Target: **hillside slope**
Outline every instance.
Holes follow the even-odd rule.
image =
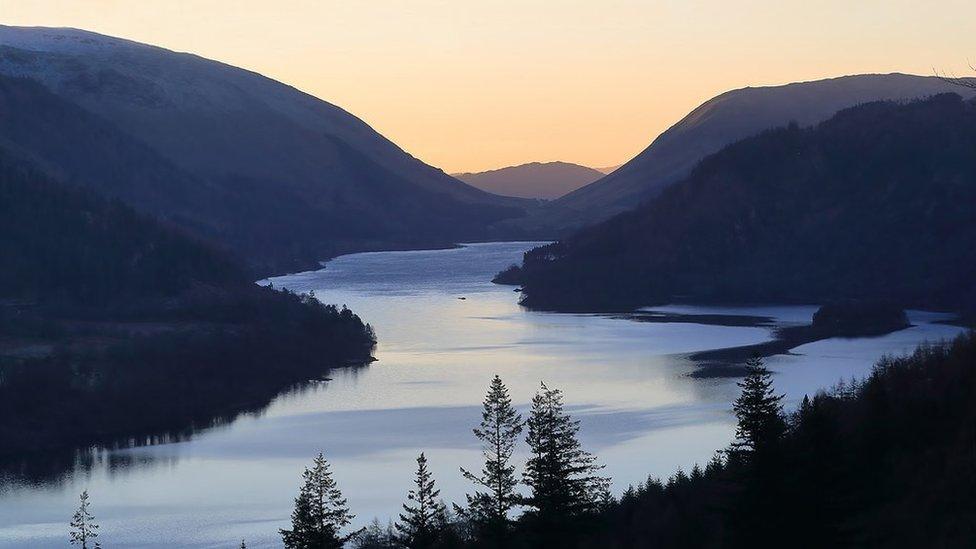
[[[0,148],[0,320],[0,476],[6,474],[8,457],[29,468],[46,464],[47,459],[31,460],[31,451],[140,440],[138,436],[176,433],[262,407],[282,389],[324,374],[330,368],[368,362],[375,340],[371,329],[349,310],[253,284],[246,270],[224,254],[136,212],[118,201],[108,201],[91,191],[63,185]]]
[[[458,179],[475,187],[498,195],[549,200],[555,199],[603,177],[604,173],[589,167],[563,162],[535,162],[482,172],[452,174]]]
[[[546,205],[542,211],[516,223],[535,232],[544,232],[558,236],[579,227],[595,223],[637,206],[686,176],[701,159],[731,143],[794,120],[801,126],[812,125],[827,119],[841,109],[876,100],[909,100],[946,92],[965,92],[936,78],[899,74],[868,74],[766,87],[752,87],[729,91],[705,102],[659,136],[640,154],[607,176]]]
[[[216,217],[224,224],[216,233],[233,235],[231,241],[221,241],[263,271],[314,265],[316,261],[345,251],[394,247],[444,245],[459,240],[491,236],[486,226],[503,219],[523,215],[524,201],[495,196],[469,186],[412,157],[357,118],[335,106],[258,74],[195,56],[79,30],[0,26],[0,75],[33,79],[64,101],[80,108],[116,131],[118,140],[126,136],[193,180],[180,176],[173,190],[165,180],[159,181],[161,194],[192,192],[187,186],[205,187],[205,198],[188,200],[181,216],[205,220]],[[105,179],[122,169],[125,180],[143,179],[139,162],[119,153],[111,165],[96,156],[85,169]],[[50,166],[61,167],[60,152],[32,150],[35,145],[0,128],[0,136]],[[88,124],[77,117],[55,119],[42,112],[26,111],[21,117],[36,116],[40,125],[56,135],[61,124],[75,128]],[[65,130],[65,147],[82,137]],[[131,204],[144,210],[143,202]]]
[[[738,142],[705,159],[686,180],[674,185],[642,207],[582,231],[558,243],[526,253],[523,273],[508,273],[525,286],[525,305],[558,309],[624,308],[671,300],[821,302],[834,299],[863,298],[890,300],[909,307],[976,308],[976,162],[976,105],[951,93],[908,104],[873,103],[846,110],[816,127],[805,129],[793,125]]]
[[[68,189],[46,177],[36,168],[12,158],[10,154],[0,149],[0,254],[4,267],[0,272],[0,297],[44,303],[73,303],[106,308],[117,302],[176,296],[197,286],[223,287],[237,290],[251,286],[242,268],[225,256],[137,214],[130,208],[116,201],[107,201],[91,192]]]

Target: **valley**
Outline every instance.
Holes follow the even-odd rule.
[[[959,9],[861,8],[729,6],[542,4],[340,3],[250,4],[10,0],[0,20],[0,547],[217,547],[309,549],[592,549],[806,547],[970,547],[976,539],[976,438],[976,79],[939,68],[973,33],[941,18]]]

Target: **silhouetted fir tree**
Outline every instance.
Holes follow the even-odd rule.
[[[732,449],[747,460],[765,452],[777,443],[785,431],[785,425],[781,402],[785,395],[775,395],[771,374],[764,366],[761,358],[750,358],[746,366],[747,376],[737,384],[743,391],[733,404],[733,410],[738,421]]]
[[[346,501],[329,471],[329,465],[321,453],[314,459],[312,469],[306,468],[303,474],[303,484],[295,501],[295,507],[292,514],[292,529],[280,531],[285,547],[299,549],[340,548],[357,533],[341,535],[341,530],[350,523],[354,515],[350,513]]]
[[[497,374],[492,380],[483,404],[482,420],[479,427],[472,430],[481,443],[485,462],[480,476],[461,468],[463,476],[486,490],[467,495],[467,508],[456,507],[459,513],[472,523],[478,540],[491,546],[504,546],[510,527],[509,513],[520,498],[515,492],[518,482],[511,458],[523,428],[522,418],[514,408],[508,390]]]
[[[775,395],[772,377],[760,358],[749,359],[746,366],[747,376],[737,384],[743,390],[733,404],[733,409],[738,421],[734,440],[730,448],[730,467],[739,472],[738,479],[738,496],[733,505],[730,523],[733,546],[765,546],[774,542],[787,529],[783,521],[770,521],[769,517],[775,514],[782,503],[783,469],[781,461],[780,444],[786,429],[781,402],[785,395]]]
[[[561,391],[549,388],[543,383],[533,399],[531,413],[527,421],[527,440],[532,455],[527,461],[524,474],[524,482],[531,490],[531,495],[524,501],[530,508],[524,517],[537,546],[560,546],[577,529],[582,527],[587,517],[598,510],[605,500],[610,480],[597,474],[602,468],[591,454],[583,450],[577,437],[579,423],[564,412]]]
[[[415,480],[416,488],[409,491],[407,498],[415,504],[403,503],[404,513],[399,514],[400,522],[395,523],[395,528],[399,532],[398,541],[400,545],[409,549],[426,549],[436,547],[442,539],[448,526],[446,507],[443,502],[439,500],[440,490],[435,488],[435,482],[427,466],[427,460],[423,452],[417,459],[418,467]]]
[[[75,545],[80,545],[81,549],[100,548],[100,544],[94,539],[98,537],[98,525],[89,509],[90,504],[88,492],[85,489],[80,495],[80,504],[78,509],[73,516],[70,524],[71,528],[70,535],[70,544]]]

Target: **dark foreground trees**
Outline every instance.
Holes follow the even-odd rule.
[[[772,376],[759,357],[747,360],[747,376],[737,384],[741,389],[741,394],[733,403],[733,411],[737,419],[735,439],[727,451],[730,467],[736,470],[738,478],[733,487],[736,497],[737,505],[731,510],[732,518],[729,527],[730,534],[743,544],[748,540],[763,545],[774,544],[777,537],[783,534],[777,526],[778,522],[770,522],[769,517],[775,515],[784,498],[779,480],[786,473],[780,453],[786,426],[781,402],[784,396],[775,394]]]
[[[523,520],[535,546],[546,547],[563,546],[577,534],[608,496],[609,479],[598,475],[602,466],[597,464],[594,456],[583,450],[577,437],[579,422],[573,419],[564,411],[561,391],[549,388],[543,383],[533,399],[531,414],[527,422],[527,440],[531,454],[525,466],[524,480],[531,492],[525,502],[528,508]]]
[[[303,474],[303,483],[295,500],[295,507],[292,514],[292,529],[280,531],[285,548],[292,549],[341,549],[345,543],[354,537],[358,532],[343,535],[341,532],[351,521],[356,516],[350,513],[346,501],[332,476],[328,463],[321,453],[314,459],[312,468],[306,468]]]
[[[415,480],[416,487],[408,492],[408,500],[413,503],[403,503],[403,513],[399,514],[400,521],[394,525],[399,533],[398,540],[403,547],[410,549],[430,549],[441,546],[445,539],[448,527],[448,519],[445,505],[439,498],[440,490],[435,487],[435,482],[428,468],[426,456],[422,452],[417,459],[418,467]]]
[[[703,467],[694,466],[688,474],[679,470],[664,482],[653,478],[624,492],[618,501],[607,497],[607,482],[593,456],[580,448],[577,422],[565,414],[560,391],[543,386],[534,399],[527,426],[530,455],[525,466],[524,481],[528,494],[516,502],[526,511],[511,522],[502,546],[515,548],[560,547],[586,549],[662,548],[849,547],[972,547],[976,536],[976,395],[976,335],[968,334],[951,343],[921,347],[910,357],[882,359],[867,379],[804,399],[795,412],[784,415],[769,372],[758,361],[752,363],[733,408],[738,420],[736,442]],[[471,509],[466,509],[459,522],[450,520],[424,457],[421,453],[414,487],[395,531],[376,522],[355,538],[359,549],[485,547],[498,541],[470,525]],[[351,536],[339,533],[351,516],[321,457],[307,475],[288,533],[319,531],[326,535],[288,547],[336,547]],[[503,410],[511,434],[517,422],[500,379],[490,387],[485,410]],[[71,526],[90,544],[93,521],[83,494],[82,505]]]
[[[752,461],[774,451],[786,427],[783,415],[781,402],[785,395],[776,395],[773,386],[772,374],[765,368],[761,358],[754,358],[747,361],[747,376],[737,384],[743,391],[733,404],[733,411],[737,417],[736,439],[732,444],[730,451],[737,453],[742,459]]]
[[[511,397],[500,377],[496,375],[492,380],[483,404],[482,422],[472,431],[481,442],[485,463],[479,475],[461,468],[462,475],[482,489],[466,496],[467,508],[457,507],[462,517],[470,521],[479,540],[489,547],[503,547],[511,534],[510,513],[518,502],[516,468],[512,461],[512,456],[523,428],[522,418],[512,405]]]
[[[762,456],[743,459],[745,435],[721,462],[713,462],[698,475],[676,475],[664,483],[651,480],[630,490],[601,514],[599,531],[575,546],[604,548],[647,547],[664,548],[789,546],[794,547],[972,547],[976,533],[976,427],[976,337],[970,333],[949,344],[920,347],[911,357],[882,359],[864,381],[806,398],[796,411],[786,417],[785,430],[778,436],[753,438],[753,447],[777,449]],[[750,409],[771,412],[777,407],[760,374],[747,384],[753,391]],[[750,426],[764,423],[750,421],[738,427],[743,434],[753,432]],[[741,420],[764,415],[743,414]],[[758,429],[755,433],[777,433]]]

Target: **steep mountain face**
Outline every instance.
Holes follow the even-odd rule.
[[[484,191],[500,195],[525,198],[550,200],[555,199],[603,177],[605,174],[595,169],[575,164],[563,162],[534,162],[484,172],[452,174],[458,179]]]
[[[524,304],[540,308],[581,310],[625,308],[678,299],[689,301],[820,302],[847,298],[888,300],[905,306],[976,310],[976,156],[976,103],[951,93],[903,105],[887,102],[872,103],[846,110],[813,128],[802,129],[795,124],[743,140],[705,159],[688,178],[670,187],[645,205],[582,231],[558,243],[527,252],[523,268],[506,274],[524,286]]]
[[[42,112],[20,113],[22,120],[34,115],[49,134],[58,134],[60,124],[80,128],[79,117],[97,121],[102,134],[113,133],[112,140],[130,141],[124,148],[154,155],[153,170],[165,162],[177,176],[140,174],[141,162],[107,146],[84,167],[81,157],[72,160],[79,185],[92,182],[92,172],[121,180],[156,178],[156,194],[198,194],[185,202],[188,209],[175,212],[150,200],[131,202],[142,210],[149,204],[156,214],[188,220],[184,226],[220,220],[207,236],[231,235],[220,241],[265,271],[294,267],[349,250],[446,244],[459,239],[486,237],[488,224],[525,214],[523,201],[491,195],[469,186],[412,157],[351,114],[296,89],[260,75],[203,58],[74,29],[27,28],[0,26],[0,75],[33,79],[76,110],[68,118],[57,119]],[[49,147],[37,152],[22,136],[13,136],[2,127],[0,134],[11,146],[47,166],[60,170],[66,161]],[[127,189],[112,194],[128,201]],[[79,136],[62,139],[65,149]],[[7,113],[18,107],[9,103]]]
[[[964,92],[936,78],[897,74],[883,75],[859,75],[770,87],[747,88],[726,92],[704,103],[658,137],[642,153],[607,176],[545,206],[542,212],[518,223],[533,230],[559,235],[578,227],[595,223],[637,206],[642,202],[659,194],[663,189],[687,176],[701,159],[731,143],[794,120],[802,127],[823,121],[842,109],[868,102],[882,100],[908,100],[948,92]]]

